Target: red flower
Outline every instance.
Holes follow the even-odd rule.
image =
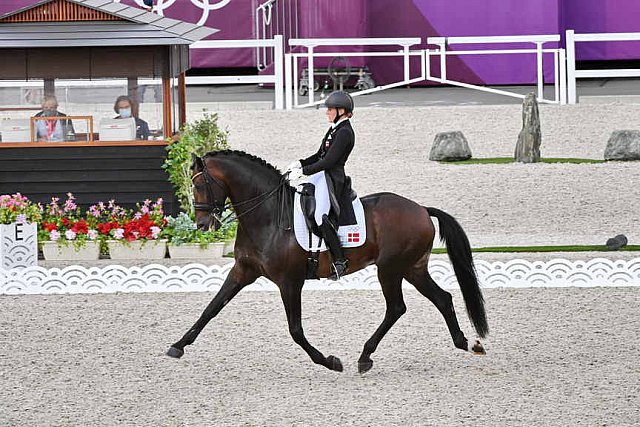
[[[49,223],[45,221],[43,221],[42,224],[43,229],[47,231],[48,232],[50,232],[54,230],[58,231],[58,227],[57,224],[53,223]]]
[[[62,223],[65,227],[69,226],[69,222],[70,223],[68,219],[66,218],[62,218]]]
[[[85,220],[80,220],[74,224],[71,228],[71,230],[78,234],[87,234],[88,232],[88,226]]]

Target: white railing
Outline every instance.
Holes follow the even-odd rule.
[[[427,80],[503,95],[524,99],[525,95],[503,90],[461,82],[449,79],[447,75],[447,56],[457,55],[520,54],[535,54],[537,65],[537,84],[538,98],[539,102],[566,104],[566,81],[565,50],[560,48],[542,48],[545,43],[560,42],[560,35],[520,35],[514,36],[464,37],[427,37],[427,44],[439,46],[437,50],[427,50],[425,54]],[[554,88],[555,100],[544,99],[544,75],[543,58],[545,53],[554,55]],[[487,49],[461,50],[452,51],[446,49],[449,45],[454,45],[498,44],[532,43],[536,48]],[[440,77],[432,76],[431,71],[430,60],[431,56],[438,56],[440,60]]]
[[[191,85],[202,84],[206,85],[217,84],[243,84],[274,83],[274,95],[275,99],[274,104],[275,109],[283,109],[283,35],[275,35],[273,39],[261,40],[209,40],[194,42],[189,49],[210,49],[233,48],[269,48],[273,49],[274,55],[274,74],[268,75],[242,75],[187,77],[186,80],[187,85]]]
[[[576,65],[575,46],[576,42],[596,42],[619,41],[640,41],[640,33],[599,33],[577,34],[572,30],[566,30],[566,37],[567,60],[568,80],[568,103],[573,104],[577,103],[576,82],[577,78],[620,77],[640,77],[640,69],[606,69],[584,70],[576,70]]]
[[[405,85],[425,79],[424,68],[423,51],[410,51],[410,47],[419,44],[422,40],[418,37],[410,38],[341,38],[319,39],[289,39],[289,45],[305,48],[307,53],[285,54],[285,88],[286,108],[290,109],[294,107],[304,107],[318,104],[323,100],[315,101],[314,86],[314,58],[319,57],[352,56],[365,57],[402,56],[404,60],[404,72],[402,81],[351,93],[352,96],[357,96],[394,87]],[[313,49],[319,46],[400,46],[402,51],[350,52],[315,53]],[[308,103],[299,105],[298,94],[298,59],[307,57],[308,95]],[[410,78],[410,56],[421,56],[422,75],[417,78]]]

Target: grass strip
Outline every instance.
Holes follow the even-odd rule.
[[[495,158],[473,158],[466,160],[447,162],[442,161],[438,163],[441,163],[461,165],[474,164],[506,164],[515,163],[514,158],[508,157],[499,157]],[[604,163],[604,160],[577,158],[541,158],[541,162],[551,164],[559,163],[586,164]]]
[[[506,253],[532,253],[555,252],[615,252],[610,250],[604,245],[565,245],[563,246],[506,246],[486,247],[472,248],[472,252]],[[640,245],[628,245],[618,250],[621,251],[640,251]],[[438,254],[442,254],[446,253],[446,248],[434,248],[431,253]]]

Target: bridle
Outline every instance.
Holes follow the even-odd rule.
[[[221,216],[228,206],[226,204],[218,202],[212,189],[212,183],[214,183],[220,187],[226,195],[226,188],[223,182],[209,174],[205,166],[203,170],[192,176],[192,182],[194,187],[199,190],[205,187],[207,194],[207,203],[199,203],[194,201],[193,205],[195,210],[205,211],[207,213],[222,225],[224,220]],[[204,177],[205,184],[197,185],[194,180],[201,175]]]
[[[274,188],[247,200],[227,204],[218,202],[212,189],[212,184],[216,185],[223,190],[223,194],[228,194],[228,188],[224,182],[209,173],[203,157],[202,161],[203,170],[197,173],[192,176],[192,183],[196,189],[200,189],[204,186],[206,187],[207,203],[198,203],[194,201],[193,205],[195,210],[205,211],[223,226],[234,221],[258,208],[274,195],[280,191],[281,207],[281,211],[278,215],[278,223],[286,229],[291,228],[284,220],[282,208],[286,208],[286,198],[284,193],[289,184],[286,176],[283,176],[279,184]],[[231,213],[223,218],[222,215],[226,209],[232,206],[236,211],[238,207],[246,205],[255,202],[255,204],[240,214]],[[197,185],[194,180],[202,174],[205,184]]]

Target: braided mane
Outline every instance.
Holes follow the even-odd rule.
[[[213,151],[206,154],[202,157],[230,156],[238,157],[250,160],[250,161],[266,168],[277,175],[279,178],[282,175],[279,169],[269,163],[263,159],[254,155],[247,153],[243,151],[235,150],[221,150],[219,151]]]

